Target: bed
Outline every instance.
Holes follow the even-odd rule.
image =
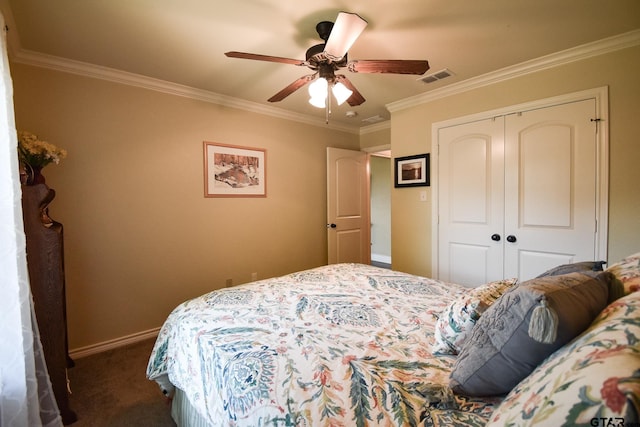
[[[459,399],[455,409],[426,410],[432,400],[436,408],[442,388],[429,386],[446,383],[453,359],[431,355],[432,336],[437,314],[459,294],[466,291],[463,287],[371,266],[355,264],[336,264],[212,292],[180,305],[168,318],[160,333],[149,365],[148,376],[160,383],[167,395],[179,390],[178,402],[188,401],[195,412],[211,425],[332,425],[337,426],[366,425],[373,420],[380,421],[380,425],[418,425],[431,416],[437,425],[445,420],[464,425],[484,425],[497,399]]]
[[[483,285],[484,295],[472,304],[469,295],[477,291],[458,285],[361,264],[336,264],[211,292],[181,304],[170,314],[160,331],[148,364],[147,377],[157,382],[164,394],[172,399],[172,415],[178,426],[483,426],[492,421],[499,425],[508,417],[520,416],[518,405],[532,405],[523,393],[486,396],[453,392],[450,386],[452,371],[456,369],[461,342],[459,336],[448,340],[446,328],[468,335],[475,331],[474,324],[484,319],[483,311],[493,308],[492,303],[516,285],[515,279]],[[640,362],[640,346],[629,337],[640,337],[640,292],[633,299],[637,330],[620,332],[621,339],[629,339],[631,363]],[[631,399],[623,408],[627,417],[638,411],[638,402]],[[458,314],[468,315],[465,323],[446,311],[458,307]],[[509,415],[496,410],[504,400],[508,405]],[[640,371],[630,381],[640,388]]]

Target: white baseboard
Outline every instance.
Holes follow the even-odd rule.
[[[371,260],[373,261],[380,262],[384,263],[391,264],[391,256],[379,254],[373,254],[372,252],[371,256]]]
[[[156,337],[159,333],[160,327],[148,330],[115,339],[92,345],[75,349],[69,351],[69,356],[73,359],[83,358],[94,354],[101,353],[105,351],[136,343],[148,339]]]

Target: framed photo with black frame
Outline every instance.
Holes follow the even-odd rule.
[[[430,153],[422,154],[395,158],[395,163],[394,186],[397,188],[405,187],[430,186]]]

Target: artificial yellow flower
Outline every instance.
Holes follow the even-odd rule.
[[[20,161],[29,165],[29,166],[41,168],[51,163],[59,164],[60,160],[65,158],[67,154],[66,150],[59,148],[48,142],[39,140],[37,136],[29,132],[23,131],[18,131],[18,150]]]

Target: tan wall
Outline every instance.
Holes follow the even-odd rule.
[[[29,130],[69,151],[68,158],[43,170],[49,185],[58,194],[50,207],[50,215],[64,225],[70,349],[75,349],[159,327],[173,308],[182,301],[220,287],[231,277],[236,284],[249,281],[254,271],[262,279],[327,263],[326,223],[326,146],[358,149],[358,135],[292,122],[153,91],[12,63],[17,129]],[[202,141],[267,148],[267,198],[216,199],[203,197],[203,166]]]
[[[366,150],[372,148],[376,148],[389,145],[391,142],[391,131],[390,127],[383,127],[383,128],[371,131],[366,131],[361,134],[360,139],[360,145],[361,149]]]
[[[610,170],[609,241],[608,245],[609,259],[615,261],[626,255],[640,251],[640,140],[640,84],[637,79],[640,74],[640,46],[550,69],[441,99],[392,113],[392,149],[394,157],[432,151],[431,128],[435,122],[573,92],[605,86],[609,86],[610,128]],[[418,189],[395,189],[392,193],[392,256],[394,269],[431,276],[431,207],[431,189],[428,190],[428,203],[419,202]]]

